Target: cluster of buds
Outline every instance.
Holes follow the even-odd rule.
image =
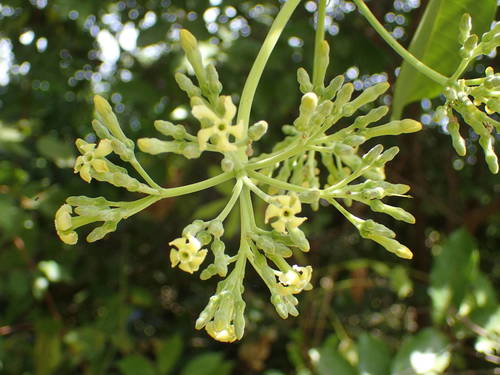
[[[452,139],[453,146],[458,155],[466,156],[466,143],[460,132],[460,124],[454,112],[458,113],[479,137],[479,142],[485,154],[485,160],[491,172],[495,174],[499,171],[498,158],[494,151],[495,131],[500,133],[500,122],[490,116],[500,114],[500,73],[495,73],[493,67],[488,67],[485,71],[485,77],[476,79],[455,79],[471,61],[481,55],[491,54],[500,44],[500,22],[495,23],[493,27],[480,38],[475,34],[471,34],[472,25],[470,16],[466,13],[461,19],[459,39],[462,45],[461,51],[462,62],[457,72],[452,78],[450,84],[445,88],[444,93],[446,100],[445,104],[436,110],[436,120],[440,120],[446,116],[448,120],[448,131]]]
[[[398,220],[414,223],[413,216],[401,208],[385,204],[381,201],[388,196],[405,196],[410,187],[385,181],[385,165],[395,157],[399,150],[396,146],[385,150],[380,144],[363,153],[364,142],[377,137],[415,132],[421,129],[421,124],[412,120],[394,121],[376,125],[388,112],[388,107],[372,105],[390,86],[384,82],[370,87],[353,99],[354,87],[338,75],[325,86],[324,80],[329,61],[329,47],[325,40],[321,44],[314,84],[304,69],[298,70],[298,81],[303,94],[297,117],[293,123],[282,127],[286,137],[274,147],[272,153],[253,157],[252,144],[266,133],[268,125],[264,120],[249,126],[246,122],[237,120],[237,109],[230,96],[221,95],[222,85],[213,64],[204,65],[195,37],[184,29],[180,33],[181,45],[196,77],[196,84],[184,73],[176,73],[177,84],[190,97],[191,113],[200,126],[196,134],[190,134],[185,126],[159,120],[154,123],[155,128],[168,139],[142,138],[137,141],[140,150],[149,154],[176,153],[191,159],[200,157],[204,151],[216,152],[223,155],[220,175],[188,186],[163,189],[152,180],[136,159],[134,142],[125,136],[109,103],[98,95],[95,99],[96,117],[92,124],[99,141],[96,145],[77,139],[77,148],[82,154],[76,161],[75,170],[87,183],[94,179],[148,195],[134,202],[111,202],[101,198],[71,197],[56,213],[55,223],[57,232],[66,244],[75,244],[79,238],[75,230],[81,226],[96,222],[103,222],[87,236],[87,241],[92,242],[115,230],[120,220],[139,212],[160,199],[202,190],[231,179],[235,180],[231,198],[217,217],[208,221],[196,220],[185,227],[180,237],[169,242],[170,265],[190,274],[198,272],[202,281],[218,275],[221,279],[215,292],[196,322],[196,329],[204,329],[217,341],[232,342],[242,337],[245,325],[243,293],[243,281],[247,263],[251,264],[270,291],[270,299],[280,317],[297,316],[298,294],[311,289],[312,267],[290,263],[293,253],[310,251],[310,244],[301,228],[307,218],[299,216],[305,203],[317,210],[321,200],[334,206],[357,228],[361,236],[379,244],[400,257],[411,258],[412,252],[396,240],[394,232],[379,223],[354,217],[345,207],[355,201],[366,205],[376,212],[383,212]],[[226,254],[223,223],[237,202],[240,207],[241,237],[239,250],[234,254]],[[255,221],[251,192],[267,203],[264,218],[268,231],[258,227]],[[144,182],[129,176],[127,171],[106,159],[112,152],[138,172]],[[343,118],[349,124],[333,133],[329,130]],[[214,260],[207,266],[202,265],[210,252]],[[364,115],[353,118],[357,110],[364,110]],[[268,191],[260,189],[265,184]]]
[[[361,236],[375,241],[390,251],[404,258],[411,257],[409,250],[402,250],[402,246],[392,236],[386,237],[372,234],[362,230],[358,221],[352,220],[352,215],[335,200],[340,199],[348,206],[354,201],[365,204],[376,212],[383,212],[397,219],[410,223],[414,222],[414,217],[403,209],[385,204],[381,200],[388,196],[403,196],[409,189],[407,185],[393,184],[385,181],[385,165],[395,157],[399,151],[399,147],[393,147],[386,150],[379,144],[363,154],[362,147],[365,142],[377,137],[417,132],[423,127],[419,122],[409,119],[398,120],[379,124],[389,111],[387,105],[377,106],[373,104],[389,89],[389,83],[382,82],[368,88],[353,99],[354,88],[351,83],[345,83],[342,76],[335,77],[325,86],[323,82],[328,62],[329,48],[327,42],[323,40],[319,62],[321,77],[314,85],[305,69],[299,69],[297,76],[300,88],[303,93],[298,116],[292,125],[287,125],[282,128],[287,136],[285,140],[275,146],[273,153],[301,145],[303,152],[267,168],[263,172],[267,177],[302,188],[307,188],[306,192],[299,192],[297,202],[290,204],[292,197],[287,195],[286,201],[271,205],[266,212],[266,218],[277,231],[285,234],[287,226],[293,223],[299,225],[303,220],[294,216],[300,211],[300,201],[309,203],[316,210],[321,197],[333,205],[351,221],[360,232]],[[348,121],[348,125],[333,132],[328,131],[343,118]],[[281,194],[284,190],[271,185],[269,192],[273,194]],[[351,119],[354,114],[362,108],[366,114]],[[322,180],[321,166],[326,170],[326,179]],[[269,155],[264,155],[254,160],[265,160]],[[351,184],[363,177],[364,182]],[[275,202],[286,199],[280,196]]]
[[[57,210],[55,217],[55,224],[56,230],[60,238],[64,243],[72,245],[77,243],[78,239],[78,235],[75,230],[82,226],[96,222],[103,222],[103,224],[95,228],[87,235],[86,240],[89,242],[94,242],[103,238],[109,233],[115,231],[119,221],[131,215],[132,205],[121,202],[111,202],[102,197],[92,198],[81,196],[67,197],[66,203]],[[76,214],[76,216],[71,215]]]
[[[251,153],[251,144],[261,138],[267,130],[267,124],[264,120],[257,122],[246,132],[241,121],[236,122],[237,109],[230,96],[220,95],[223,88],[215,67],[212,63],[205,65],[198,47],[198,43],[194,36],[188,30],[181,30],[180,35],[181,45],[192,68],[199,84],[194,83],[187,75],[179,72],[175,77],[179,86],[190,98],[192,116],[198,120],[200,127],[196,135],[189,134],[183,125],[175,125],[166,121],[156,121],[155,128],[164,135],[173,138],[173,141],[163,141],[156,138],[143,138],[138,140],[138,145],[141,151],[152,154],[169,153],[167,152],[181,154],[190,159],[199,157],[203,151],[219,152],[225,155],[221,165],[224,171],[231,171],[234,167],[234,161],[230,154],[240,151]]]
[[[239,278],[237,273],[232,273],[229,277],[219,283],[215,294],[209,300],[208,304],[200,314],[195,324],[196,329],[201,329],[205,328],[208,334],[216,340],[222,342],[232,342],[238,339],[241,339],[244,333],[245,323],[244,311],[245,309],[245,303],[242,298],[243,289],[242,278]]]

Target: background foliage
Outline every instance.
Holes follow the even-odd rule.
[[[432,121],[432,105],[441,102],[441,97],[407,106],[405,115],[420,119],[426,126],[422,133],[397,138],[402,151],[389,170],[390,180],[411,185],[413,198],[403,204],[418,220],[414,226],[399,224],[398,237],[414,251],[415,258],[408,263],[359,238],[349,224],[331,208],[308,214],[307,228],[313,243],[306,263],[314,265],[314,289],[301,297],[300,317],[283,321],[276,315],[257,276],[250,274],[246,289],[248,328],[242,343],[223,345],[194,330],[194,321],[216,284],[200,281],[169,266],[167,245],[192,218],[212,217],[229,193],[224,187],[188,197],[165,200],[121,225],[118,231],[99,243],[64,246],[53,229],[53,213],[68,195],[105,196],[111,200],[132,199],[132,194],[95,181],[90,186],[72,174],[76,137],[91,139],[92,94],[98,92],[110,98],[122,123],[134,137],[151,136],[155,119],[183,119],[185,98],[174,83],[173,72],[187,68],[176,39],[179,28],[188,27],[204,44],[205,55],[216,62],[227,93],[237,96],[280,2],[273,0],[256,1],[216,0],[206,1],[8,0],[0,3],[0,374],[228,374],[232,373],[299,374],[356,374],[473,373],[491,373],[500,362],[500,312],[496,294],[499,286],[500,201],[498,181],[476,157],[476,146],[470,142],[466,160],[455,156],[444,128]],[[280,136],[280,126],[294,119],[299,95],[294,73],[299,66],[311,67],[314,1],[300,5],[269,63],[255,101],[252,118],[269,120],[271,131],[261,148],[268,149]],[[382,76],[393,82],[400,60],[366,23],[350,1],[338,0],[329,12],[328,39],[332,46],[333,64],[330,74],[345,74],[358,88]],[[143,163],[163,186],[175,186],[200,180],[216,172],[217,161],[208,159],[204,169],[175,155],[164,159],[144,156]],[[416,29],[426,3],[413,0],[369,2],[375,13],[405,46]],[[480,73],[496,60],[482,61],[471,68]],[[352,213],[363,215],[361,204]],[[453,28],[440,31],[454,34]],[[470,133],[469,142],[478,137]]]

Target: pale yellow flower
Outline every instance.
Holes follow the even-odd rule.
[[[192,111],[193,116],[197,118],[200,122],[212,124],[198,131],[197,136],[200,150],[202,151],[206,149],[209,142],[214,145],[217,150],[223,152],[236,151],[237,147],[232,139],[237,140],[242,139],[244,132],[243,122],[232,126],[232,121],[236,114],[236,106],[233,104],[230,96],[222,96],[224,110],[224,114],[221,118],[202,102],[193,106]]]
[[[67,244],[72,245],[76,244],[78,237],[77,233],[71,230],[72,226],[72,219],[71,215],[73,210],[71,206],[67,204],[63,204],[57,211],[55,215],[55,227],[58,235],[63,242]]]
[[[285,272],[277,271],[275,272],[278,277],[279,281],[279,290],[282,295],[297,294],[304,290],[309,290],[313,287],[310,283],[312,272],[312,266],[301,267],[295,264],[291,269]]]
[[[216,340],[222,342],[229,342],[227,343],[234,342],[237,338],[235,332],[235,328],[233,324],[229,324],[228,326],[223,328],[219,330],[216,329],[216,325],[214,321],[210,321],[210,322],[206,324],[205,328],[208,334]]]
[[[185,237],[177,238],[169,243],[169,245],[177,247],[171,249],[170,256],[172,267],[179,265],[180,269],[191,274],[197,271],[207,255],[207,249],[201,249],[201,245],[200,241],[190,234]]]
[[[265,223],[270,222],[272,227],[277,231],[281,233],[287,233],[288,229],[286,228],[292,229],[296,228],[302,224],[307,218],[296,217],[295,215],[301,212],[301,203],[298,197],[294,194],[292,195],[283,195],[274,197],[273,201],[267,208],[265,214]]]
[[[74,171],[75,173],[79,173],[81,177],[84,181],[89,182],[92,180],[92,169],[99,173],[109,172],[106,160],[104,158],[112,152],[111,140],[105,139],[101,140],[98,145],[90,143],[88,143],[81,139],[77,139],[76,146],[82,155],[77,158],[75,162]]]

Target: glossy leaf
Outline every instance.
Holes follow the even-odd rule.
[[[422,19],[409,47],[410,52],[427,65],[445,76],[451,76],[458,66],[461,60],[459,55],[458,28],[461,17],[464,13],[468,13],[472,16],[473,28],[472,32],[480,35],[488,29],[494,18],[497,6],[497,0],[481,0],[479,5],[478,0],[431,0],[428,4]],[[414,69],[409,63],[403,62],[400,73],[396,81],[393,102],[393,118],[400,118],[405,105],[414,101],[424,98],[432,98],[438,95],[442,91],[442,87]]]
[[[390,372],[391,360],[391,353],[386,343],[375,337],[366,333],[363,333],[358,340],[358,350],[359,360],[358,367],[360,374],[367,375],[385,375]]]
[[[158,345],[156,353],[157,361],[158,373],[161,375],[166,375],[170,373],[181,355],[183,350],[183,342],[182,337],[178,334],[172,336]]]
[[[442,322],[450,306],[458,307],[465,295],[477,267],[478,257],[478,252],[473,238],[464,229],[453,232],[444,244],[440,252],[435,258],[431,273],[431,285],[429,291],[432,300],[433,308],[433,317],[436,322]]]
[[[122,375],[135,375],[139,374],[144,375],[156,375],[156,372],[153,366],[152,362],[145,357],[141,355],[137,354],[133,354],[124,358],[118,362],[118,367]]]
[[[448,340],[444,335],[432,328],[428,328],[421,331],[416,335],[408,338],[403,343],[394,360],[391,373],[392,375],[400,374],[411,375],[424,374],[428,375],[441,373],[449,366],[451,355],[449,349],[449,344]]]

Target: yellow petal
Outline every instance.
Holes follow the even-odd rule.
[[[90,166],[87,164],[86,164],[82,166],[80,170],[80,175],[82,179],[88,183],[90,183],[92,179],[90,172]]]
[[[109,171],[108,165],[104,159],[93,159],[91,162],[92,167],[99,173],[104,173]]]

